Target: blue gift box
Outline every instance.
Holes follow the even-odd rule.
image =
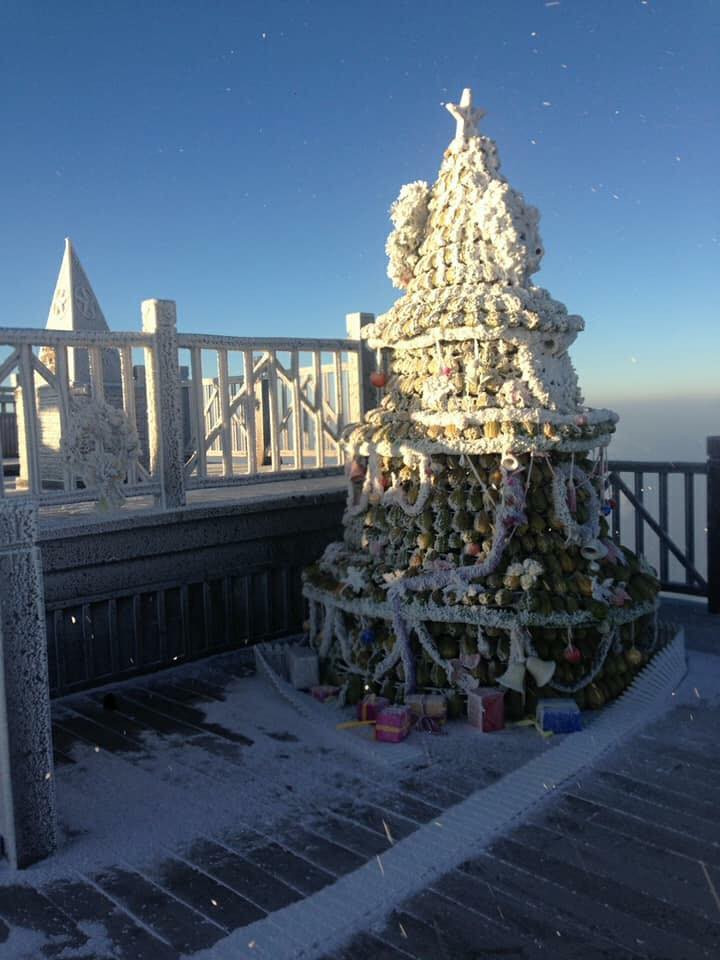
[[[554,699],[542,699],[538,701],[536,712],[536,722],[541,730],[556,733],[568,733],[578,731],[582,729],[581,713],[577,704],[572,698],[556,698]]]

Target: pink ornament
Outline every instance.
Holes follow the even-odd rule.
[[[571,644],[570,644],[565,648],[563,656],[565,660],[572,664],[578,664],[582,658],[581,652],[578,648]]]
[[[448,377],[452,376],[453,372],[453,368],[447,366],[442,368],[442,375]]]
[[[575,418],[576,425],[580,426],[584,426],[588,424],[588,419],[586,415],[580,415]]]
[[[374,371],[370,376],[370,381],[372,385],[379,389],[385,387],[388,379],[386,374],[382,371]]]
[[[465,549],[465,553],[471,556],[476,556],[480,554],[482,548],[479,543],[471,542],[466,545]]]

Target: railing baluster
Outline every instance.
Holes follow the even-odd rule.
[[[278,392],[278,385],[276,352],[270,350],[268,368],[268,390],[270,417],[270,437],[271,459],[271,469],[278,472],[281,468],[281,462],[279,450]]]
[[[668,513],[668,473],[665,471],[658,471],[659,487],[659,519],[662,530],[667,534],[669,518]],[[660,558],[660,578],[662,582],[668,582],[668,573],[669,557],[667,543],[661,539],[659,540]]]
[[[343,460],[343,449],[340,441],[344,424],[344,403],[342,373],[342,352],[338,350],[333,352],[334,362],[336,414],[336,430],[338,438],[337,449],[337,456],[338,464],[342,464]]]
[[[302,412],[300,382],[299,352],[295,349],[292,353],[291,367],[293,384],[292,391],[292,398],[293,410],[292,414],[293,426],[293,433],[294,455],[295,468],[299,470],[303,469]]]
[[[321,367],[322,363],[322,352],[316,349],[313,353],[314,404],[316,409],[315,417],[316,431],[316,464],[320,468],[325,467],[325,449],[323,423],[323,394],[322,371]]]
[[[2,423],[0,423],[0,499],[5,498],[5,475],[4,464],[3,441]],[[0,409],[0,419],[4,418],[4,404]]]
[[[634,516],[635,552],[638,556],[644,555],[644,520],[637,509]],[[635,470],[634,475],[634,492],[638,501],[642,504],[644,498],[643,489],[644,475],[642,471]]]
[[[233,473],[231,428],[230,430],[231,419],[229,397],[228,353],[226,348],[219,348],[217,352],[218,364],[218,385],[220,405],[221,422],[223,473],[224,477],[231,477]]]
[[[104,383],[104,376],[102,350],[98,347],[91,347],[89,351],[90,371],[90,389],[92,398],[97,401],[103,402],[105,398]]]
[[[616,474],[612,473],[611,480],[612,497],[614,505],[612,509],[612,539],[619,544],[621,541],[621,521],[620,498],[620,488]]]
[[[21,379],[24,435],[28,484],[28,488],[31,494],[38,495],[41,491],[41,475],[39,453],[39,436],[35,388],[34,371],[32,363],[32,346],[28,343],[23,343],[20,347],[20,357],[19,364]]]
[[[245,417],[247,453],[247,474],[253,475],[258,472],[257,460],[256,435],[255,383],[253,369],[253,351],[244,349],[243,354],[244,382],[246,396]]]
[[[695,550],[695,540],[694,523],[695,519],[694,492],[694,475],[690,472],[684,472],[684,496],[685,518],[685,552],[690,564],[694,566]],[[688,570],[686,568],[686,583],[691,584],[692,581]]]
[[[196,438],[196,454],[197,476],[204,479],[207,475],[206,439],[205,402],[203,389],[202,354],[200,347],[194,346],[191,350],[191,407],[193,423],[193,428]]]
[[[68,367],[68,358],[67,347],[58,344],[55,348],[55,373],[57,384],[58,404],[61,438],[65,440],[68,436],[70,424],[70,397]],[[70,491],[75,487],[75,478],[70,466],[63,456],[63,481],[64,489]]]

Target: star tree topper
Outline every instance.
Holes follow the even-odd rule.
[[[455,140],[463,140],[478,134],[477,125],[485,114],[484,110],[473,107],[472,92],[471,88],[464,88],[459,104],[445,103],[446,108],[456,120],[457,124]]]

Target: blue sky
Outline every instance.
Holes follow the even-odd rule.
[[[717,174],[720,10],[715,0],[517,0],[367,1],[270,0],[263,2],[124,0],[118,2],[5,0],[0,11],[0,174],[4,185],[0,258],[4,326],[44,325],[65,236],[71,235],[112,328],[138,329],[140,300],[155,296],[177,300],[181,329],[247,335],[343,336],[345,312],[386,310],[397,296],[384,271],[389,206],[405,181],[434,178],[455,124],[440,104],[470,85],[487,113],[482,128],[498,142],[505,175],[540,211],[546,260],[535,280],[588,322],[572,353],[587,395],[717,393],[720,346],[717,287],[720,234]]]

